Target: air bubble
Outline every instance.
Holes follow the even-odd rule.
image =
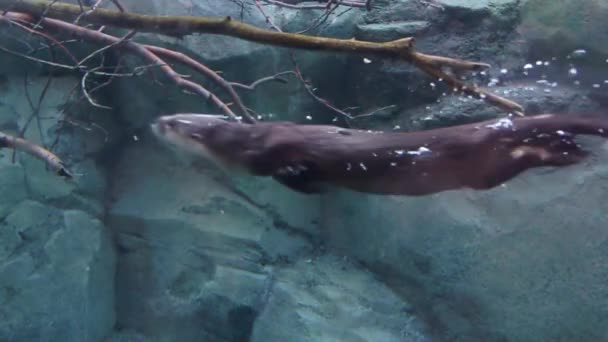
[[[587,53],[588,52],[584,49],[578,49],[574,51],[569,55],[574,58],[579,58],[584,57]]]

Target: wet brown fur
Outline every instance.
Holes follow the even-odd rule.
[[[530,168],[551,166],[561,167],[578,163],[589,154],[573,140],[579,134],[607,137],[608,117],[600,115],[590,116],[565,114],[490,120],[476,123],[416,132],[377,132],[347,129],[325,125],[300,125],[288,122],[260,122],[254,125],[236,123],[208,117],[197,117],[194,113],[162,117],[157,121],[158,131],[175,129],[193,144],[202,144],[216,158],[226,165],[237,166],[254,175],[271,177],[296,191],[307,193],[320,193],[329,185],[344,187],[357,191],[369,193],[420,196],[459,188],[489,189],[506,182]],[[190,124],[172,128],[166,125],[178,118]],[[500,123],[508,124],[500,128]]]

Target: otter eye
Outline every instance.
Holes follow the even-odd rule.
[[[194,139],[200,139],[198,140],[202,139],[202,135],[198,133],[193,133],[189,135],[191,136],[190,137]]]

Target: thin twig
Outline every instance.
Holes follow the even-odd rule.
[[[164,48],[150,45],[144,45],[145,48],[157,55],[174,60],[191,68],[209,78],[226,91],[239,109],[240,113],[244,116],[246,122],[254,123],[255,119],[250,115],[242,101],[238,95],[234,90],[231,84],[218,74],[206,66],[190,57],[182,53]]]
[[[98,54],[122,43],[127,40],[131,39],[137,32],[133,30],[131,30],[124,36],[117,41],[111,44],[105,46],[93,52],[87,56],[77,63],[77,67],[79,67],[85,63],[85,62],[93,57]]]
[[[333,3],[340,2],[340,5],[352,7],[363,8],[367,8],[366,2],[362,1],[347,1],[349,0],[342,1],[330,0],[326,2],[328,3],[322,4],[291,4],[280,1],[274,0],[263,0],[267,3],[278,6],[293,9],[309,10],[314,9],[326,9]]]
[[[341,39],[311,36],[265,30],[228,18],[169,16],[153,16],[120,12],[99,8],[95,11],[81,20],[95,24],[110,25],[121,28],[135,29],[141,32],[152,32],[175,36],[183,36],[198,33],[208,33],[225,35],[270,45],[310,50],[334,51],[358,54],[375,55],[388,58],[395,58],[412,63],[422,71],[435,78],[440,78],[449,83],[456,84],[462,83],[443,72],[439,66],[449,63],[452,67],[467,70],[478,70],[486,68],[488,64],[462,61],[456,64],[454,60],[417,53],[414,49],[414,39],[410,37],[387,42],[374,42],[360,41],[353,39]],[[49,1],[39,0],[21,0],[17,3],[13,0],[0,0],[0,9],[7,9],[25,12],[38,16],[43,13],[51,17],[67,20],[77,17],[81,12],[77,6],[62,3],[58,3],[48,7]],[[481,99],[487,99],[490,104],[512,112],[518,112],[523,113],[523,107],[511,101],[488,92],[483,89],[469,85],[466,91]],[[364,8],[366,3],[362,2]]]
[[[297,32],[295,33],[302,34],[303,34],[316,28],[323,24],[330,17],[333,12],[337,10],[342,2],[341,0],[338,0],[333,8],[331,6],[332,0],[329,0],[326,6],[325,10],[318,18],[314,20],[312,25],[305,29]]]
[[[92,98],[88,92],[86,88],[86,80],[91,71],[87,71],[84,75],[81,80],[81,88],[84,95],[90,104],[95,107],[111,110],[113,108],[112,107],[101,105],[95,102]],[[94,71],[98,68],[93,68],[92,71]]]
[[[288,50],[288,53],[292,62],[294,66],[294,72],[293,72],[304,87],[308,94],[314,99],[329,109],[339,114],[348,118],[353,118],[350,114],[333,106],[326,100],[320,97],[315,94],[312,88],[306,81],[302,75],[301,71],[298,64],[294,53],[292,50]],[[277,26],[272,19],[264,10],[260,3],[256,0],[255,4],[272,28],[278,32],[283,32],[282,29]]]
[[[237,115],[221,100],[215,95],[199,84],[185,79],[179,74],[175,70],[149,49],[140,44],[128,40],[116,45],[116,48],[124,49],[143,58],[151,64],[156,65],[165,75],[168,78],[179,87],[195,94],[201,96],[212,103],[234,120],[238,120]],[[70,33],[83,39],[101,44],[108,45],[114,44],[120,41],[120,39],[101,32],[88,29],[59,20],[47,18],[43,18],[39,20],[46,28]],[[33,21],[32,17],[26,14],[9,12],[5,15],[14,19],[19,19],[25,21]],[[246,112],[244,113],[246,120],[255,120]]]
[[[255,90],[256,87],[264,83],[269,82],[273,82],[271,81],[282,83],[287,83],[286,79],[279,77],[282,75],[291,74],[295,74],[295,72],[293,71],[284,71],[271,76],[266,77],[259,79],[255,81],[249,85],[241,84],[242,83],[231,82],[232,87],[237,87],[242,89],[251,90]]]
[[[353,119],[358,119],[360,118],[372,116],[377,113],[387,109],[396,107],[396,105],[389,105],[377,109],[367,113],[354,116]]]

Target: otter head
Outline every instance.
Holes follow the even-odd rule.
[[[235,135],[231,132],[235,130],[234,126],[240,124],[227,121],[227,117],[222,115],[182,113],[158,117],[151,125],[152,132],[162,141],[179,151],[185,151],[195,155],[214,162],[220,166],[225,167],[227,162],[232,158],[226,155],[229,142],[226,138]]]

